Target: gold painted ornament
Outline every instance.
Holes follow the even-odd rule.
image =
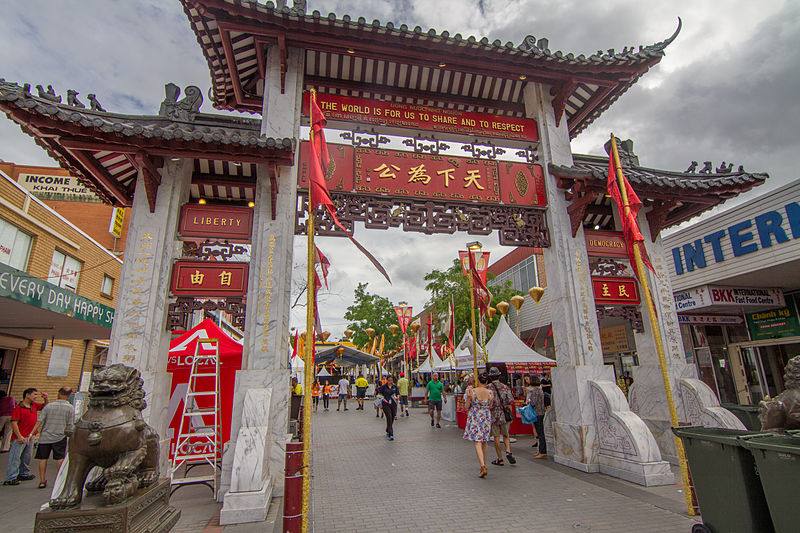
[[[537,305],[542,297],[544,293],[545,289],[541,287],[537,286],[529,289],[528,293]]]
[[[511,303],[516,309],[518,311],[520,310],[524,303],[524,297],[519,295],[514,295],[510,300]]]
[[[510,307],[508,302],[502,301],[496,305],[497,312],[498,311],[504,316],[507,312],[509,308]]]

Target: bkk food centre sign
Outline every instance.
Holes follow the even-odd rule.
[[[109,307],[52,284],[6,265],[0,263],[0,297],[6,298],[104,327],[111,328],[114,316],[114,308]]]
[[[696,288],[675,293],[676,308],[679,313],[712,306],[737,307],[780,307],[785,306],[785,300],[782,291],[777,288],[756,288],[728,287],[704,285]]]

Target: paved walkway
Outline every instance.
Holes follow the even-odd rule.
[[[519,463],[490,469],[487,479],[479,479],[474,447],[460,437],[462,433],[454,424],[444,423],[442,429],[431,428],[426,411],[412,408],[412,416],[396,421],[395,442],[384,438],[384,424],[368,403],[365,411],[329,412],[314,413],[312,488],[313,531],[317,533],[396,532],[466,533],[475,531],[552,533],[581,531],[602,532],[635,531],[645,533],[688,532],[694,521],[687,516],[680,485],[646,488],[599,474],[586,474],[546,461],[534,461],[529,436],[511,445]],[[281,511],[272,507],[266,523],[222,527],[217,524],[220,505],[211,502],[208,488],[197,486],[179,489],[170,502],[183,512],[175,532],[235,533],[270,532]],[[31,532],[38,507],[48,499],[50,490],[37,490],[38,481],[28,481],[16,487],[0,487],[0,531],[6,533]],[[0,472],[5,472],[6,453],[0,456]],[[49,480],[55,479],[54,467],[49,468]]]

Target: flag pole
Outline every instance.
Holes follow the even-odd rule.
[[[307,230],[307,298],[306,341],[304,362],[305,366],[303,392],[302,444],[303,458],[302,513],[301,532],[307,533],[309,522],[311,440],[311,414],[312,404],[310,390],[312,384],[310,368],[313,372],[313,347],[315,315],[315,275],[314,214],[311,198],[311,184],[309,183]],[[312,146],[314,138],[313,127],[309,133]],[[316,93],[312,88],[310,96],[311,100],[316,98]]]
[[[470,312],[472,333],[473,347],[473,366],[474,370],[473,379],[473,386],[476,390],[478,387],[478,377],[477,354],[477,341],[476,330],[475,311],[474,282],[472,269],[470,268],[469,276],[470,282],[470,304],[471,302]],[[472,255],[472,251],[468,249],[468,253]]]
[[[648,283],[646,273],[639,247],[636,242],[632,243],[636,270],[639,280],[642,285],[642,291],[646,305],[654,338],[670,415],[670,422],[673,427],[677,427],[679,422],[671,387],[669,377],[663,345],[654,305]],[[688,515],[692,516],[696,515],[693,504],[693,490],[690,484],[688,467],[684,448],[681,439],[675,435],[675,444],[680,466]],[[624,215],[626,219],[630,214],[630,206],[628,202],[627,190],[621,167],[615,136],[611,134],[611,147],[621,196],[625,211]]]

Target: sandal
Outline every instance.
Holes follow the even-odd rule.
[[[512,453],[506,453],[506,457],[511,465],[516,464],[516,460],[513,456]]]
[[[500,459],[496,459],[496,460],[491,461],[491,464],[498,466],[504,466],[504,461]]]
[[[484,478],[488,473],[488,471],[485,466],[481,466],[479,477],[482,478]]]
[[[38,487],[39,489],[43,489],[47,487],[47,482],[45,481],[42,482],[41,481]]]

